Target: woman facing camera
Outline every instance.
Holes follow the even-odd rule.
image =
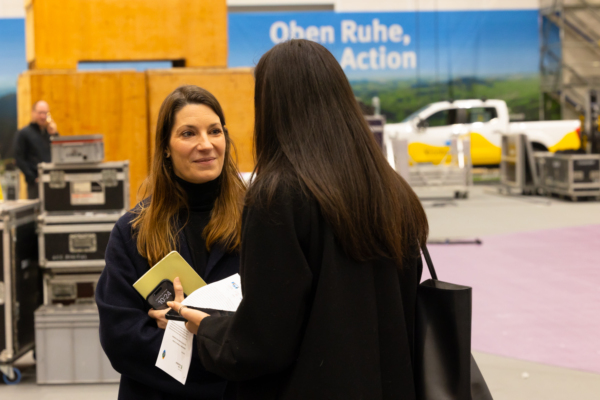
[[[242,279],[243,300],[234,316],[212,316],[183,307],[177,302],[168,303],[189,321],[186,327],[194,333],[200,358],[206,369],[227,379],[239,381],[238,399],[370,399],[415,400],[413,362],[416,295],[422,269],[419,247],[425,244],[428,230],[426,215],[417,197],[408,185],[388,164],[361,113],[345,74],[331,53],[319,44],[304,40],[293,40],[275,46],[262,57],[255,70],[255,127],[256,175],[248,192],[243,221],[240,274]]]
[[[210,92],[196,86],[181,86],[164,100],[159,113],[151,172],[147,180],[147,198],[120,219],[112,231],[106,251],[106,266],[97,285],[96,296],[100,318],[100,337],[103,348],[113,366],[121,375],[119,399],[164,399],[176,397],[183,399],[222,399],[227,384],[224,379],[204,370],[197,356],[193,356],[188,381],[183,385],[155,366],[166,323],[165,315],[167,310],[153,310],[132,285],[154,265],[170,252],[176,249],[207,283],[223,279],[238,272],[241,229],[241,214],[245,189],[232,155],[232,145],[220,104]],[[175,282],[178,300],[183,300],[179,282]]]

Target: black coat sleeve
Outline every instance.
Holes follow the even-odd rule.
[[[310,231],[310,203],[296,194],[288,192],[275,197],[269,206],[251,206],[244,211],[240,272],[242,277],[243,299],[235,315],[230,317],[208,317],[202,321],[196,339],[200,358],[206,369],[230,380],[245,380],[268,374],[280,372],[291,366],[297,356],[311,299],[312,273],[308,263],[303,244]]]
[[[19,131],[15,134],[13,149],[14,147],[14,153],[17,166],[22,171],[25,176],[26,181],[31,184],[34,183],[37,176],[37,171],[33,171],[27,160],[27,155],[28,147],[27,138],[24,132]]]
[[[147,268],[147,262],[136,252],[135,241],[130,234],[130,224],[119,221],[112,231],[106,251],[106,265],[97,286],[96,295],[100,318],[100,339],[102,346],[112,365],[118,372],[127,377],[151,387],[159,392],[180,396],[184,398],[192,397],[197,399],[220,398],[224,387],[222,379],[203,370],[198,360],[192,362],[186,385],[183,385],[155,366],[163,336],[164,330],[157,327],[156,321],[148,316],[149,307],[132,285]]]

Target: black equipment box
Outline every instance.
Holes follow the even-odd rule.
[[[39,265],[44,268],[74,272],[77,271],[102,270],[105,265],[105,252],[111,232],[121,213],[113,213],[111,214],[98,214],[63,216],[52,216],[44,214],[39,218],[38,229],[39,253]]]
[[[118,162],[75,164],[62,164],[42,163],[38,165],[40,199],[42,203],[42,212],[50,214],[67,214],[91,212],[123,212],[129,208],[129,161]]]
[[[38,249],[36,239],[36,223],[41,203],[37,200],[21,200],[19,201],[7,201],[0,205],[0,231],[2,235],[2,246],[0,246],[0,257],[2,264],[0,271],[0,370],[11,380],[15,379],[12,364],[19,358],[34,347],[35,340],[34,321],[34,313],[38,306],[42,304],[41,281],[38,263]]]
[[[67,305],[76,304],[95,304],[95,292],[97,283],[100,277],[100,273],[96,272],[88,273],[66,274],[56,274],[52,272],[44,273],[43,286],[43,293],[44,305],[57,304]]]

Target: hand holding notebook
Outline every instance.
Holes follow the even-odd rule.
[[[159,286],[163,281],[167,280],[172,283],[176,277],[180,278],[185,295],[189,295],[193,292],[201,287],[206,286],[205,282],[194,270],[177,251],[172,251],[156,264],[133,284],[134,288],[141,294],[144,299],[148,299],[149,296],[160,289]]]

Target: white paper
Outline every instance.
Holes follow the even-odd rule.
[[[220,281],[201,287],[188,296],[182,303],[185,305],[224,311],[236,311],[242,299],[241,284],[241,279],[238,273]]]
[[[185,384],[190,367],[193,348],[193,334],[186,329],[184,322],[174,321],[168,321],[161,345],[161,348],[155,365],[183,384]]]
[[[169,321],[165,330],[159,354],[155,365],[180,382],[185,384],[189,370],[193,349],[193,335],[185,327],[185,323],[176,321]],[[241,279],[238,273],[220,281],[201,287],[188,296],[181,304],[185,305],[227,311],[236,311],[242,299],[241,284]]]

